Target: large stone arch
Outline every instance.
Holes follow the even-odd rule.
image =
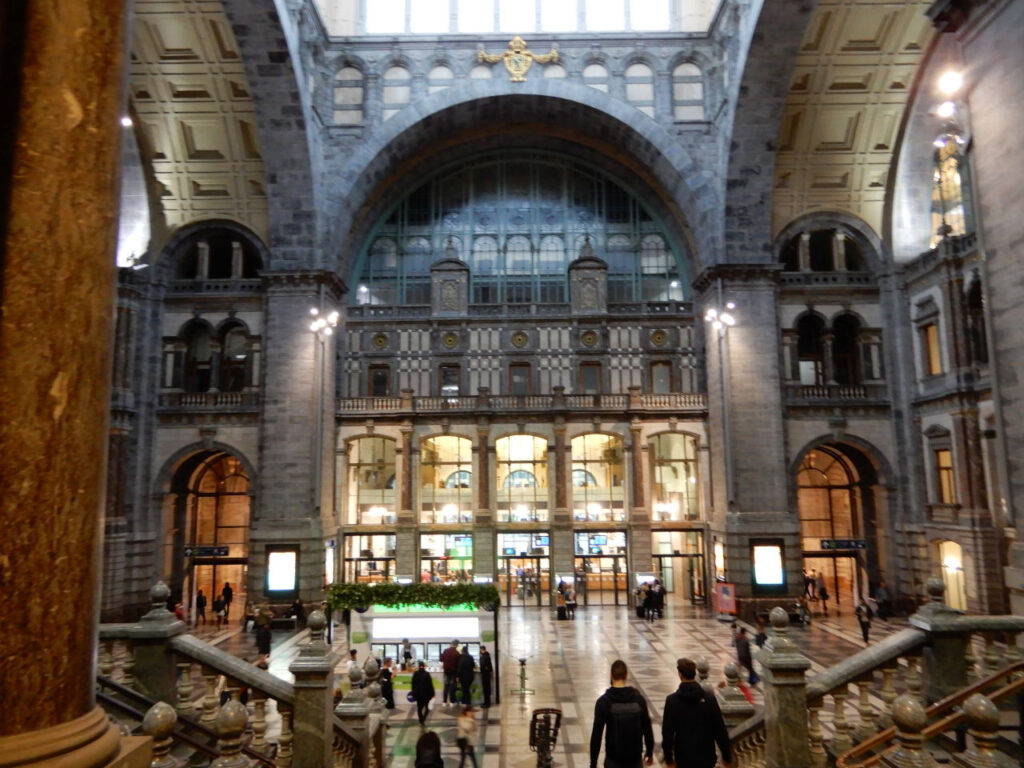
[[[514,84],[492,80],[467,80],[424,99],[393,116],[355,150],[339,175],[353,181],[328,206],[336,213],[328,253],[343,279],[351,272],[359,246],[388,203],[393,202],[393,191],[457,156],[512,146],[555,149],[602,167],[637,188],[651,191],[651,205],[692,254],[694,275],[700,270],[702,255],[715,252],[715,212],[721,200],[709,167],[702,167],[686,148],[660,125],[632,107],[584,85],[563,80],[540,79]]]
[[[721,256],[723,261],[762,263],[772,261],[771,204],[779,127],[790,86],[794,63],[815,4],[814,0],[773,0],[763,4],[754,30],[742,75],[732,129],[725,195],[725,213],[726,251]]]

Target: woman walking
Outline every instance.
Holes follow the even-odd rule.
[[[458,768],[462,768],[468,756],[472,764],[473,768],[477,768],[478,764],[475,755],[475,747],[477,735],[477,725],[474,708],[468,704],[457,718],[457,734],[456,743],[460,750],[460,760]]]

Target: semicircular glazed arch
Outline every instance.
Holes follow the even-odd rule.
[[[634,108],[585,85],[561,79],[546,79],[517,84],[515,93],[497,79],[461,81],[418,102],[418,111],[405,110],[388,120],[351,159],[342,174],[355,179],[346,197],[332,201],[338,213],[328,252],[337,256],[338,272],[347,280],[372,228],[393,202],[398,189],[404,191],[452,160],[498,149],[536,149],[553,151],[603,170],[628,187],[640,190],[653,213],[667,225],[669,235],[679,249],[699,254],[714,252],[712,240],[717,236],[713,223],[719,207],[707,201],[720,197],[718,192],[700,173],[696,161],[667,131],[652,120],[638,120]]]

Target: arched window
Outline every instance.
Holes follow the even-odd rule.
[[[609,89],[608,80],[608,70],[601,64],[597,63],[593,63],[586,66],[583,71],[583,79],[585,84],[597,90],[607,93]]]
[[[542,438],[522,434],[499,438],[495,442],[498,522],[546,522],[548,518],[548,504],[547,441]]]
[[[362,71],[350,66],[346,66],[339,71],[335,77],[333,101],[333,120],[335,124],[344,125],[354,125],[363,123],[364,88]]]
[[[695,64],[687,62],[679,65],[674,69],[672,77],[673,95],[673,116],[676,121],[701,121],[705,118],[703,81],[702,72]]]
[[[349,441],[347,454],[348,474],[348,522],[354,524],[395,524],[397,512],[395,496],[396,446],[395,440],[379,437],[364,437]]]
[[[854,316],[849,314],[843,314],[833,320],[833,334],[832,351],[834,380],[841,385],[855,385],[861,382],[859,354],[859,337],[861,329],[860,321]]]
[[[429,94],[437,93],[451,86],[454,76],[452,70],[448,67],[444,65],[438,65],[431,69],[428,75],[428,83],[427,90]]]
[[[647,64],[637,62],[628,66],[625,72],[625,88],[626,100],[633,104],[638,110],[653,118],[655,113],[654,108],[654,81],[653,72]]]
[[[653,436],[649,443],[652,485],[651,491],[652,521],[662,521],[695,520],[700,518],[699,502],[698,443],[696,436],[683,433],[665,433]]]
[[[808,386],[819,386],[825,384],[824,355],[824,320],[817,314],[805,314],[798,320],[797,327],[798,336],[797,347],[798,363],[800,384]]]
[[[411,96],[410,82],[411,78],[409,71],[400,65],[388,69],[384,72],[382,97],[383,105],[382,119],[386,120],[395,114],[405,105],[409,103]]]
[[[186,352],[184,386],[186,392],[205,392],[210,389],[212,372],[212,340],[209,327],[205,323],[193,322],[186,327],[183,334],[186,345]]]
[[[420,523],[472,523],[473,515],[472,468],[472,444],[469,439],[450,435],[445,435],[424,439],[420,449]],[[454,476],[455,480],[449,485],[449,480]],[[464,477],[468,483],[460,482]]]
[[[573,519],[579,521],[622,522],[626,520],[624,503],[625,487],[625,462],[622,441],[618,436],[593,433],[574,437],[571,442],[572,470],[571,468]]]
[[[247,386],[249,377],[249,341],[244,327],[238,323],[231,323],[222,330],[220,372],[220,380],[219,389],[224,392],[240,392]]]
[[[251,240],[239,232],[224,228],[213,226],[189,237],[177,250],[174,276],[176,280],[220,280],[257,278],[262,265],[257,249]]]

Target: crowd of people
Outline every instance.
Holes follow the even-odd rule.
[[[659,578],[652,581],[641,583],[636,592],[636,612],[638,617],[650,621],[664,617],[665,597],[666,591]]]

